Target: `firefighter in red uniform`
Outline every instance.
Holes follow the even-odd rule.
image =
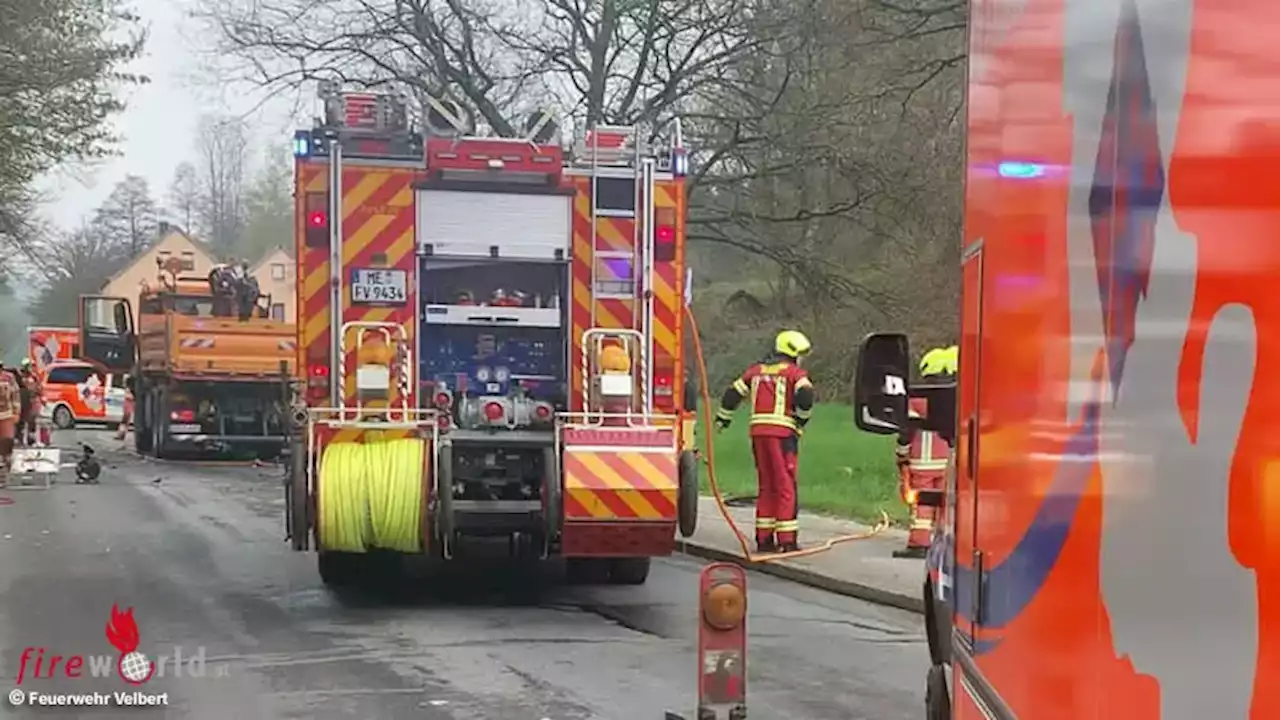
[[[756,511],[756,539],[759,552],[793,551],[798,549],[797,484],[798,439],[809,419],[816,400],[815,391],[806,371],[801,368],[802,359],[811,351],[811,343],[803,333],[788,330],[782,332],[776,337],[774,353],[767,359],[751,366],[725,391],[715,421],[721,430],[730,426],[735,411],[742,401],[749,398],[751,410],[749,430],[758,477],[758,491]]]

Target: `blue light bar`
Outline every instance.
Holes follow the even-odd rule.
[[[683,177],[688,174],[689,164],[689,159],[686,151],[682,148],[677,148],[672,151],[672,172],[675,177]]]
[[[295,133],[293,148],[294,154],[296,158],[304,158],[310,156],[311,152],[311,136],[310,131],[300,130]]]
[[[1000,162],[998,168],[998,172],[1001,177],[1016,179],[1032,179],[1042,177],[1046,174],[1046,168],[1043,164],[1023,162]]]

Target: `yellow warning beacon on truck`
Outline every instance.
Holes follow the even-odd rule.
[[[572,149],[560,147],[557,126],[547,112],[531,117],[522,137],[475,137],[459,105],[431,100],[424,134],[408,127],[403,101],[394,96],[344,92],[322,85],[323,121],[295,135],[298,284],[298,364],[305,376],[297,388],[287,525],[295,550],[317,550],[325,583],[348,584],[369,567],[368,552],[380,550],[455,558],[464,553],[466,537],[506,538],[513,553],[530,558],[565,557],[574,577],[633,585],[645,582],[652,557],[673,553],[676,533],[692,534],[696,520],[697,482],[684,380],[683,333],[686,156],[678,120],[665,128],[595,127]]]

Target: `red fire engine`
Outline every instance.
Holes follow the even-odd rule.
[[[325,120],[296,134],[299,365],[308,371],[297,392],[287,525],[295,550],[316,549],[325,583],[346,584],[369,565],[368,552],[427,553],[449,560],[464,552],[468,537],[506,537],[513,552],[530,558],[566,557],[571,574],[585,580],[632,584],[645,582],[652,557],[673,553],[676,532],[691,535],[696,521],[697,475],[691,440],[692,396],[685,407],[683,299],[686,161],[678,120],[653,139],[635,127],[597,127],[568,151],[554,141],[559,129],[546,112],[531,116],[523,137],[474,137],[460,106],[431,100],[424,136],[408,129],[404,102],[394,96],[347,93],[325,86]]]

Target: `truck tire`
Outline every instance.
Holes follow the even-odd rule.
[[[644,585],[650,572],[652,559],[648,557],[636,557],[634,558],[617,558],[610,560],[610,584],[619,585]]]
[[[72,429],[75,425],[75,421],[73,415],[67,406],[63,405],[59,405],[54,409],[52,417],[54,425],[59,429],[63,430]]]
[[[152,392],[152,402],[151,406],[153,411],[151,424],[152,432],[152,455],[159,460],[167,458],[165,437],[167,430],[167,409],[163,391],[155,388]]]
[[[699,472],[698,459],[696,453],[690,449],[680,453],[678,468],[678,524],[680,535],[686,538],[693,536],[697,526],[699,497]]]
[[[151,426],[154,422],[154,410],[149,406],[150,400],[149,395],[144,391],[135,396],[142,400],[135,403],[133,422],[133,430],[135,450],[138,454],[143,455],[150,453],[152,449],[153,437]]]
[[[546,448],[543,452],[545,481],[544,485],[545,531],[547,539],[554,541],[558,540],[563,520],[562,503],[563,482],[560,467],[559,458],[555,448]]]
[[[356,582],[360,564],[361,557],[357,554],[326,551],[320,551],[317,555],[319,574],[323,583],[327,586],[333,588],[340,588],[349,587]]]
[[[951,720],[952,716],[950,699],[946,683],[944,668],[940,666],[935,665],[930,667],[927,675],[926,700],[926,720]]]
[[[442,557],[450,560],[455,540],[455,524],[453,512],[453,456],[451,443],[441,442],[436,449],[437,470],[434,482],[436,497],[435,525],[437,537],[441,546]]]
[[[610,565],[607,560],[598,558],[586,558],[577,557],[565,559],[565,576],[568,583],[576,585],[606,584],[610,579]]]

